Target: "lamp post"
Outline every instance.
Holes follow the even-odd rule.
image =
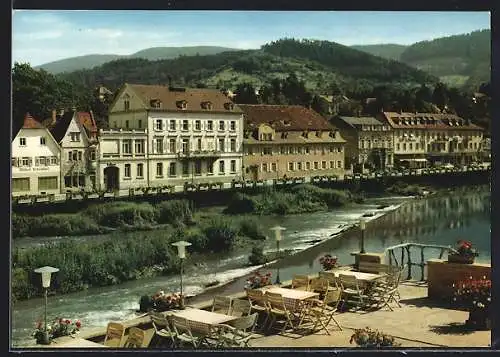
[[[271,230],[274,231],[277,247],[277,259],[279,259],[280,252],[279,249],[279,245],[282,238],[281,232],[285,230],[286,230],[286,228],[280,226],[276,226],[271,228]],[[281,284],[279,274],[279,263],[278,261],[277,270],[277,274],[275,283],[277,284]]]
[[[363,254],[365,253],[364,242],[364,234],[366,227],[366,221],[363,217],[362,219],[361,217],[359,225],[361,232],[361,246],[360,253]]]
[[[50,286],[52,273],[55,273],[59,271],[59,269],[49,266],[45,266],[34,270],[37,273],[41,273],[42,285],[43,289],[44,287],[45,302],[44,325],[44,337],[42,341],[43,344],[50,344],[47,328],[47,315],[48,293],[48,289]]]
[[[184,241],[179,241],[175,243],[172,243],[172,245],[177,247],[178,252],[178,256],[180,259],[180,291],[181,299],[180,308],[183,309],[184,307],[183,285],[183,260],[185,259],[186,255],[186,247],[192,245],[191,243]]]

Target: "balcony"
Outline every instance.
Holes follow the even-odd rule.
[[[182,151],[177,153],[177,155],[179,159],[210,158],[215,158],[220,157],[221,153],[221,151],[213,150],[189,150],[187,151]]]

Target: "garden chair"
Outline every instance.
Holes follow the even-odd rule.
[[[131,327],[128,333],[128,337],[124,345],[125,348],[142,348],[143,346],[144,341],[145,337],[145,332],[137,327]]]
[[[196,347],[202,345],[209,347],[218,347],[222,345],[222,341],[220,337],[221,331],[225,326],[213,325],[202,322],[197,321],[187,320],[187,323],[191,332],[191,334],[196,340]]]
[[[259,336],[253,333],[255,328],[258,316],[258,313],[253,313],[252,315],[244,316],[237,319],[229,322],[228,325],[223,325],[227,328],[221,335],[221,336],[229,346],[245,347],[249,347],[249,341],[253,338],[258,338]]]
[[[170,347],[176,347],[176,333],[170,328],[170,324],[167,317],[165,317],[161,314],[157,313],[152,313],[150,316],[154,330],[155,330],[155,334],[160,340],[166,340],[164,339],[170,340]]]
[[[306,275],[294,275],[293,279],[292,280],[292,289],[304,290],[308,290],[309,288],[309,277]]]
[[[181,344],[186,343],[191,344],[194,348],[198,348],[198,338],[193,335],[189,324],[187,319],[173,315],[171,315],[170,320],[172,323],[174,331],[175,331],[177,340],[181,342]]]
[[[337,288],[340,286],[339,279],[340,278],[337,278],[333,272],[329,272],[321,271],[319,273],[319,277],[324,279],[328,281],[329,285],[329,287],[333,287]]]
[[[314,324],[312,328],[313,332],[320,323],[321,325],[328,335],[330,335],[328,328],[329,323],[333,320],[338,327],[342,331],[341,327],[337,320],[334,318],[334,314],[338,311],[338,307],[341,300],[342,295],[342,291],[339,287],[339,289],[335,289],[329,290],[325,293],[324,299],[316,306],[312,307],[308,309],[308,313],[309,317]]]
[[[401,306],[399,302],[400,296],[398,289],[403,271],[402,269],[393,272],[387,276],[386,281],[379,284],[375,286],[372,290],[372,296],[375,301],[380,308],[387,306],[392,312],[394,310],[390,305],[391,302],[395,302],[400,308]]]
[[[231,307],[231,300],[233,300],[229,297],[223,296],[215,296],[213,300],[212,309],[211,311],[214,312],[229,315],[229,314]]]
[[[121,347],[123,343],[121,343],[125,333],[125,328],[123,324],[116,322],[109,322],[107,326],[105,339],[104,341],[104,345],[110,347]]]
[[[286,307],[283,295],[269,292],[266,292],[266,297],[270,315],[271,317],[271,321],[268,327],[272,327],[279,317],[283,318],[284,322],[283,329],[282,327],[281,332],[285,331],[287,326],[289,326],[293,329],[295,327],[292,320],[297,317]]]
[[[341,284],[342,292],[345,297],[344,301],[347,303],[353,303],[357,309],[361,308],[361,307],[365,306],[367,298],[356,277],[352,275],[339,274],[339,283]]]
[[[270,315],[266,297],[264,293],[260,290],[254,289],[247,289],[246,292],[248,299],[251,304],[251,313],[255,311],[259,313],[260,315],[265,314],[265,319],[262,325],[262,328],[265,328],[269,319]]]
[[[249,300],[245,299],[234,299],[232,302],[230,314],[232,316],[242,317],[243,316],[247,316],[250,314],[252,305],[251,304]]]
[[[324,295],[330,288],[330,283],[327,278],[322,277],[318,277],[320,278],[313,279],[310,284],[309,291],[314,292],[320,293],[320,296],[324,296]],[[337,287],[336,282],[335,283],[334,287]]]

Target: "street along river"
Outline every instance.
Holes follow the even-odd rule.
[[[480,188],[473,187],[469,190],[461,190],[459,194],[452,192],[424,199],[415,199],[400,197],[369,198],[365,204],[325,212],[275,217],[266,217],[261,220],[264,231],[268,231],[270,239],[263,242],[266,252],[276,248],[269,228],[277,224],[286,228],[280,248],[301,250],[297,254],[285,258],[279,263],[281,280],[291,279],[295,273],[311,274],[320,270],[319,258],[326,253],[337,255],[340,264],[351,264],[353,259],[350,253],[359,250],[359,234],[354,230],[330,237],[351,224],[356,224],[364,213],[371,212],[377,213],[369,218],[365,235],[365,247],[367,252],[383,252],[386,247],[406,242],[412,242],[455,246],[457,239],[471,240],[480,253],[476,261],[489,263],[491,258],[490,243],[490,192],[488,187]],[[115,286],[92,288],[82,292],[49,297],[48,318],[62,317],[81,320],[84,327],[105,326],[110,320],[122,320],[134,317],[141,294],[151,294],[160,289],[166,292],[178,290],[180,279],[176,276],[165,276],[129,282]],[[254,269],[245,266],[249,253],[247,248],[233,251],[229,254],[204,256],[202,262],[185,268],[184,289],[189,295],[202,292],[204,284],[216,279],[221,282],[237,279],[216,293],[228,293],[242,289],[248,273]],[[35,342],[31,337],[35,322],[43,319],[43,299],[32,299],[27,301],[16,302],[12,307],[12,333],[11,344],[15,347],[31,345]],[[262,271],[271,271],[274,280],[276,272],[276,264]],[[437,258],[438,253],[428,249],[429,258]],[[311,249],[311,241],[323,240]],[[421,272],[417,269],[413,277],[419,278]],[[383,204],[389,206],[384,209],[376,209]]]

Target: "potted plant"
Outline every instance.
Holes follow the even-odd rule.
[[[394,337],[383,333],[377,330],[373,330],[368,327],[361,329],[356,329],[354,334],[351,336],[350,341],[351,345],[354,341],[359,347],[370,348],[393,347],[401,345],[395,342]]]
[[[82,325],[80,320],[70,321],[72,320],[61,318],[57,318],[51,323],[47,323],[47,331],[45,331],[44,325],[40,320],[37,324],[33,336],[36,340],[36,344],[49,344],[55,338],[66,336],[74,335],[79,332]]]
[[[139,312],[145,312],[154,311],[161,312],[180,308],[181,304],[181,295],[177,293],[166,294],[162,291],[157,291],[153,296],[145,295],[142,296],[139,303],[140,307]]]
[[[271,285],[271,273],[269,272],[265,274],[261,274],[258,270],[247,280],[245,287],[245,289],[257,289],[266,286]]]
[[[466,322],[466,325],[475,329],[483,330],[486,329],[491,329],[491,308],[491,280],[486,278],[484,275],[482,279],[476,280],[471,276],[468,280],[460,281],[453,284],[454,291],[453,294],[453,303],[459,306],[466,308],[469,312],[469,318]]]
[[[336,256],[332,256],[329,254],[327,254],[325,255],[319,259],[319,261],[325,271],[330,270],[336,267],[337,267],[337,262],[338,260]]]
[[[457,253],[448,254],[448,262],[455,263],[459,263],[470,264],[474,263],[474,259],[478,256],[478,252],[472,247],[472,243],[468,241],[462,240],[458,240],[456,249]]]

